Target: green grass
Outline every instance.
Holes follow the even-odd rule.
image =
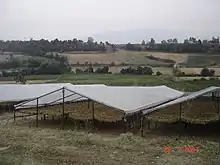
[[[31,164],[40,165],[69,164],[83,164],[87,165],[94,164],[99,165],[103,164],[122,165],[130,165],[134,164],[141,165],[151,164],[162,165],[164,164],[173,165],[179,164],[184,165],[186,164],[191,165],[211,165],[215,163],[219,160],[219,152],[218,143],[216,142],[193,137],[182,137],[178,140],[176,140],[176,136],[154,136],[149,134],[146,138],[142,138],[139,136],[135,136],[129,133],[120,135],[120,136],[93,134],[92,133],[80,132],[66,129],[62,131],[55,128],[45,128],[39,127],[39,128],[24,126],[22,126],[23,120],[17,120],[17,126],[10,122],[6,125],[0,122],[0,135],[1,133],[0,149],[5,148],[4,150],[0,150],[0,164],[5,165],[27,165]],[[185,153],[184,150],[170,153],[164,153],[164,147],[168,146],[174,149],[180,146],[194,146],[198,145],[199,153]]]
[[[105,74],[107,75],[101,74],[65,74],[61,75],[37,75],[24,77],[30,82],[33,81],[32,83],[36,82],[39,83],[43,83],[47,80],[52,83],[62,83],[83,84],[96,84],[117,85],[127,85],[148,86],[165,85],[178,90],[185,91],[194,91],[202,89],[211,86],[219,86],[220,82],[220,80],[199,80],[195,82],[190,80],[175,80],[175,78],[170,76],[155,76],[135,75],[131,75],[109,74]],[[0,80],[1,83],[5,82],[8,83],[11,81],[13,81],[13,77],[1,77]]]
[[[202,89],[211,86],[219,86],[220,82],[219,80],[208,80],[210,81],[203,80],[199,80],[195,82],[193,81],[175,81],[173,77],[167,76],[153,76],[133,75],[116,75],[112,74],[106,75],[90,74],[84,74],[80,75],[74,74],[67,74],[69,75],[64,75],[59,78],[56,82],[67,82],[75,84],[96,84],[117,85],[140,85],[147,86],[164,85],[169,86],[169,87],[183,91],[194,91]]]
[[[29,76],[25,76],[25,79],[28,80],[57,80],[55,79],[59,78],[60,75],[31,75]],[[0,77],[0,81],[14,81],[14,77],[10,76],[11,77]]]
[[[219,65],[220,63],[220,54],[216,55],[206,54],[190,54],[188,57],[188,59],[186,65],[188,67],[205,67]]]

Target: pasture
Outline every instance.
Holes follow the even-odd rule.
[[[178,164],[183,165],[187,164],[192,165],[206,165],[219,164],[219,151],[218,142],[206,140],[200,138],[190,137],[182,137],[177,141],[175,136],[155,136],[150,134],[146,137],[142,138],[139,136],[135,136],[129,133],[118,136],[103,134],[91,133],[74,130],[62,130],[50,127],[45,127],[35,128],[22,125],[25,120],[18,120],[15,125],[11,120],[7,120],[12,117],[10,114],[5,114],[0,116],[0,132],[1,136],[0,147],[0,164],[9,165],[20,165],[18,164],[26,165],[33,164],[37,165],[72,164],[83,164],[87,165],[94,164],[106,164],[117,165],[121,164],[126,165],[135,164],[142,165],[151,164],[160,165],[165,164],[174,165]],[[194,153],[184,152],[184,146],[198,146],[198,152]],[[170,147],[175,151],[168,153],[164,152],[164,147],[166,146]],[[183,150],[177,150],[182,145]]]
[[[139,86],[141,85],[146,86],[165,85],[169,87],[183,91],[194,91],[211,86],[219,86],[220,81],[218,80],[199,80],[195,83],[192,79],[188,80],[184,78],[183,79],[170,76],[155,76],[135,75],[131,75],[109,74],[77,74],[71,73],[73,74],[51,75],[44,75],[26,76],[25,79],[26,79],[28,83],[62,83],[83,84],[96,84],[117,85],[131,85],[129,86],[135,85]],[[0,82],[3,83],[16,83],[13,81],[13,77],[0,77]]]

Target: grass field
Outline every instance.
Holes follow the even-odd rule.
[[[32,82],[43,83],[47,82],[52,83],[62,83],[83,84],[96,84],[117,85],[132,85],[130,86],[137,85],[147,86],[164,85],[169,86],[169,87],[183,91],[194,91],[202,89],[211,86],[219,86],[220,81],[218,80],[210,80],[208,81],[204,80],[200,80],[195,83],[194,81],[188,80],[183,80],[169,76],[156,76],[134,75],[130,75],[108,74],[104,75],[102,74],[65,74],[61,75],[49,75],[29,76],[25,77],[28,82]],[[0,78],[0,83],[14,83],[13,81],[13,77],[3,77],[5,78]]]
[[[5,165],[28,165],[32,164],[37,165],[50,165],[61,164],[65,165],[69,164],[80,165],[80,164],[89,165],[93,164],[100,165],[106,164],[107,165],[131,165],[135,164],[140,165],[152,164],[159,165],[177,165],[175,164],[184,165],[219,165],[219,150],[217,142],[191,137],[182,137],[178,140],[176,140],[176,136],[154,136],[149,134],[147,137],[143,138],[129,134],[121,134],[120,136],[116,136],[104,134],[95,134],[70,130],[66,130],[60,131],[59,129],[47,128],[30,128],[26,126],[20,126],[24,121],[17,121],[17,125],[15,125],[10,121],[7,120],[13,116],[8,114],[0,116],[0,132],[1,136],[0,147],[0,164]],[[196,153],[188,153],[184,152],[184,146],[198,146],[199,151]],[[183,150],[169,153],[164,153],[164,146],[169,146],[173,149],[177,149],[179,146],[183,146]]]
[[[189,67],[197,68],[206,67],[214,67],[212,66],[219,67],[220,65],[220,55],[218,54],[213,55],[209,54],[189,54],[188,57],[188,61],[187,59],[186,66]]]

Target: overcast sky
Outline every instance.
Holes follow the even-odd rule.
[[[28,39],[32,38],[37,39],[41,38],[52,39],[58,38],[63,39],[71,39],[86,36],[91,36],[95,34],[110,31],[142,29],[159,29],[164,28],[169,29],[191,31],[196,31],[199,33],[207,33],[220,30],[220,12],[219,8],[220,4],[220,0],[0,0],[0,40],[15,39]]]

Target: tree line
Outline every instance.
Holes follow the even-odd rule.
[[[4,77],[13,76],[20,72],[24,75],[31,75],[50,74],[59,74],[66,73],[71,71],[71,67],[68,62],[67,58],[56,53],[50,53],[47,57],[49,58],[42,58],[30,57],[26,59],[21,59],[17,58],[12,55],[10,55],[10,58],[5,61],[0,62],[0,67],[2,70],[2,76]],[[7,69],[12,69],[12,71],[10,70]]]
[[[20,52],[25,53],[29,55],[35,55],[39,56],[40,55],[44,55],[48,52],[59,52],[61,53],[67,51],[99,51],[104,52],[109,50],[110,49],[113,51],[117,50],[116,49],[115,45],[108,42],[101,42],[99,43],[94,41],[93,37],[89,37],[87,41],[88,42],[85,42],[81,40],[76,39],[70,40],[66,40],[62,41],[57,39],[50,41],[44,39],[38,40],[34,40],[32,39],[28,41],[0,41],[0,52]]]
[[[220,53],[220,42],[219,37],[214,37],[210,40],[201,40],[194,37],[190,37],[190,38],[184,40],[184,42],[178,42],[178,41],[175,37],[174,39],[162,40],[161,43],[156,43],[154,39],[152,38],[147,42],[143,40],[142,43],[138,44],[133,44],[129,43],[124,46],[124,49],[132,51],[154,51],[163,52],[182,53]]]

